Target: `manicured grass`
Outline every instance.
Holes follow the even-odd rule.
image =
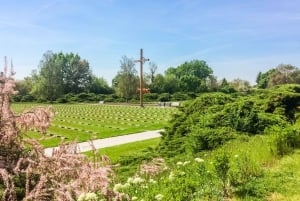
[[[46,147],[57,146],[62,141],[74,141],[81,142],[86,141],[92,138],[97,139],[110,137],[150,130],[162,129],[166,126],[172,114],[176,112],[177,108],[162,108],[151,106],[147,106],[143,108],[136,106],[128,106],[89,104],[55,104],[51,106],[54,108],[56,114],[46,135],[47,139],[40,139],[40,142]],[[12,107],[15,112],[19,113],[28,108],[39,106],[38,104],[13,104]],[[31,132],[27,135],[34,138],[37,138],[37,132]],[[45,104],[41,106],[49,106]]]
[[[110,159],[112,163],[117,163],[122,157],[132,155],[137,155],[150,148],[154,148],[159,144],[160,140],[160,138],[155,138],[153,139],[140,141],[132,143],[127,143],[127,144],[110,147],[97,150],[96,155],[107,155]],[[90,157],[94,156],[92,152],[86,152],[84,153]]]

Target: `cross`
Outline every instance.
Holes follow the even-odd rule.
[[[140,106],[143,107],[143,65],[145,62],[150,60],[151,59],[147,59],[143,57],[143,49],[140,49],[140,59],[138,60],[133,61],[136,62],[140,62]]]

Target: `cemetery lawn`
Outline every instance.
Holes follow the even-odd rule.
[[[151,130],[163,129],[168,123],[172,115],[177,112],[177,108],[166,107],[166,108],[151,106],[146,106],[142,108],[138,106],[88,104],[53,104],[52,106],[55,112],[55,114],[51,124],[46,134],[41,134],[36,131],[31,130],[26,133],[26,137],[38,139],[44,147],[52,147],[64,142],[72,142],[70,141],[83,142],[92,139],[100,139],[117,136],[141,132]],[[34,104],[30,103],[26,104],[13,103],[12,108],[15,113],[20,113],[28,109],[39,106],[43,106],[46,107],[51,105],[43,104]]]
[[[128,143],[121,145],[99,149],[96,151],[95,155],[98,156],[104,155],[108,156],[113,164],[118,163],[121,158],[130,156],[135,155],[139,155],[151,149],[154,149],[159,143],[160,142],[160,138],[155,138],[147,140],[146,140],[130,143]],[[94,155],[92,151],[89,151],[84,153],[92,159]]]

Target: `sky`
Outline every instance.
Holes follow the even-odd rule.
[[[0,61],[4,62],[4,56],[12,60],[17,80],[31,75],[32,70],[38,70],[39,63],[43,55],[47,51],[68,53],[72,52],[89,61],[91,70],[96,76],[105,78],[109,84],[120,69],[120,61],[123,55],[135,59],[139,59],[140,48],[143,48],[145,58],[148,58],[158,66],[157,73],[163,73],[168,67],[176,67],[183,63],[194,59],[203,60],[211,67],[219,80],[225,78],[230,81],[236,78],[247,80],[254,85],[258,72],[264,72],[281,64],[291,64],[300,68],[300,0],[179,0],[58,0],[11,0],[1,1],[0,14]],[[144,72],[149,71],[149,64],[144,63]],[[135,66],[139,71],[139,64]]]

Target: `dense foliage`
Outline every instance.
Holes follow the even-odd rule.
[[[259,88],[269,88],[273,86],[285,84],[299,84],[300,82],[300,70],[298,67],[288,64],[281,64],[274,68],[273,68],[265,72],[264,73],[260,72],[259,73],[256,80],[258,89]]]
[[[268,128],[276,126],[283,128],[294,123],[297,120],[295,115],[300,101],[300,85],[284,85],[268,90],[257,90],[245,95],[236,94],[210,93],[204,94],[194,100],[187,103],[181,108],[181,112],[177,114],[173,117],[172,124],[163,134],[162,141],[160,148],[160,152],[170,155],[174,155],[178,153],[196,153],[202,150],[208,150],[213,149],[238,136],[245,135],[250,135],[261,134]]]

